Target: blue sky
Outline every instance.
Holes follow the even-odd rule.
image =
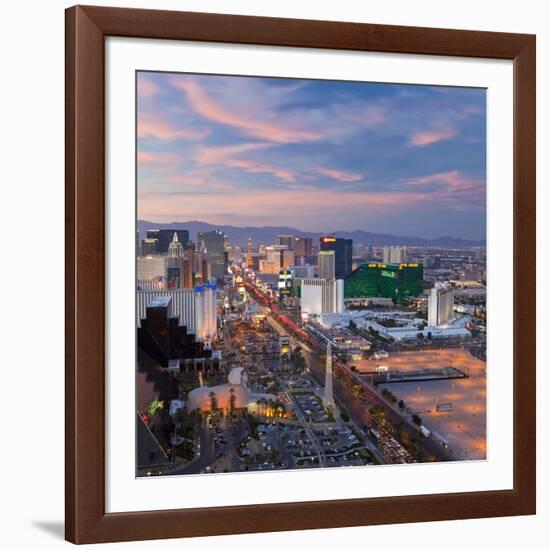
[[[199,220],[222,225],[282,225],[309,231],[361,230],[407,236],[436,237],[447,235],[473,239],[485,239],[486,137],[486,95],[483,89],[368,83],[139,72],[138,77],[138,218],[159,222]]]

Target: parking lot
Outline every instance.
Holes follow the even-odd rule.
[[[376,362],[371,360],[357,365],[357,370],[365,370],[381,363],[391,369],[397,369],[402,371],[446,367],[451,366],[459,369],[468,374],[469,378],[420,382],[406,382],[385,384],[381,386],[389,389],[398,399],[402,399],[410,410],[421,417],[424,425],[433,432],[432,437],[450,447],[458,459],[486,459],[486,363],[474,357],[465,350],[457,349],[443,349],[418,352],[408,352],[392,353],[389,358]]]
[[[306,421],[320,423],[325,422],[329,422],[330,420],[326,410],[323,406],[321,398],[312,392],[295,392],[291,395],[304,417]]]

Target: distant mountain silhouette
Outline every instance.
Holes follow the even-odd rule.
[[[433,239],[397,236],[389,234],[374,233],[360,230],[352,231],[327,231],[326,233],[308,232],[291,227],[279,226],[251,227],[239,227],[228,225],[215,225],[199,221],[156,223],[144,220],[138,220],[138,229],[140,233],[140,238],[144,238],[148,229],[187,229],[190,233],[190,238],[195,241],[199,232],[218,230],[228,235],[231,244],[237,246],[245,246],[250,236],[255,244],[262,242],[266,244],[276,242],[277,234],[288,234],[305,237],[311,237],[316,240],[325,233],[345,238],[351,238],[356,243],[362,243],[377,246],[393,245],[439,247],[451,248],[485,246],[485,240],[476,241],[445,236]]]

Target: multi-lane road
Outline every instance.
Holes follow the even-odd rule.
[[[402,431],[406,431],[410,437],[420,441],[426,453],[433,456],[439,461],[456,460],[451,450],[445,448],[431,437],[424,437],[418,426],[413,423],[411,419],[401,413],[397,407],[383,398],[378,392],[356,373],[351,370],[348,366],[338,362],[338,367],[343,368],[362,388],[367,402],[362,401],[355,397],[349,388],[335,378],[333,382],[333,390],[335,395],[346,407],[356,424],[372,426],[369,409],[376,404],[383,408],[387,419],[394,425],[399,425]],[[325,371],[317,359],[317,354],[325,352],[324,343],[310,337],[306,343],[290,331],[275,319],[270,308],[266,305],[259,304],[270,325],[281,334],[289,335],[293,346],[299,345],[302,349],[309,371],[320,381],[324,379]],[[263,297],[268,301],[269,297]]]

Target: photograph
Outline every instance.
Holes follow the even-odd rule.
[[[486,248],[487,92],[485,88],[147,71],[135,72],[136,113],[136,476],[196,475],[485,460],[487,456],[486,417]]]
[[[4,423],[2,549],[64,550],[68,544],[136,550],[254,550],[367,548],[423,550],[432,543],[444,550],[538,550],[550,534],[550,476],[540,475],[550,456],[544,421],[550,417],[547,334],[550,330],[550,288],[543,274],[550,273],[549,216],[550,140],[550,77],[540,69],[550,57],[550,26],[542,2],[473,2],[443,10],[439,1],[335,2],[180,0],[92,0],[83,5],[61,0],[4,4],[2,114],[5,249],[3,319],[4,410],[16,414]]]

